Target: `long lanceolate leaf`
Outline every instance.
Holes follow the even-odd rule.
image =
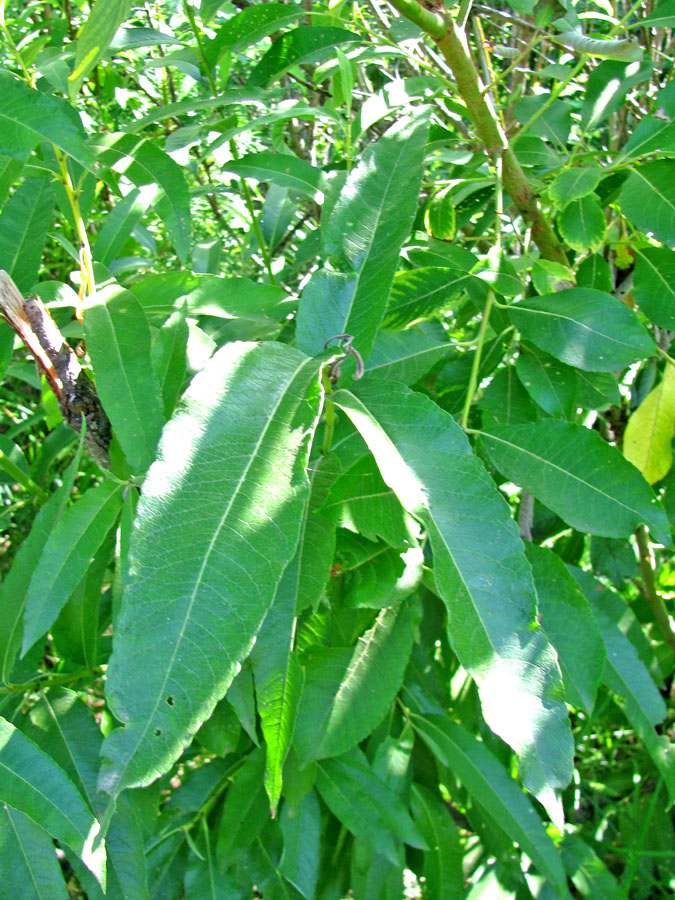
[[[368,354],[385,311],[402,244],[409,232],[416,209],[423,168],[423,152],[428,130],[428,116],[423,113],[391,127],[378,142],[368,149],[349,177],[341,195],[322,229],[323,250],[330,264],[314,276],[303,295],[298,314],[297,343],[307,353],[318,353],[328,338],[341,333],[354,335],[354,345],[364,357]]]
[[[166,771],[227,690],[241,660],[250,652],[252,642],[274,597],[282,572],[294,553],[307,492],[304,454],[315,420],[315,404],[306,398],[316,395],[318,363],[283,345],[236,343],[221,349],[192,383],[184,403],[164,431],[159,456],[145,482],[129,553],[129,577],[117,626],[106,694],[112,711],[126,726],[105,739],[100,786],[113,795],[126,786],[147,784]]]
[[[530,568],[523,554],[523,546],[507,507],[455,421],[428,399],[394,383],[380,384],[374,381],[360,385],[357,392],[339,391],[332,398],[350,417],[373,452],[383,476],[406,508],[423,522],[429,534],[434,557],[434,579],[448,610],[449,636],[458,658],[478,684],[484,715],[491,728],[519,752],[523,782],[553,813],[557,816],[556,792],[567,784],[572,772],[572,742],[565,706],[560,700],[563,685],[553,650],[540,630],[533,629],[536,599]]]

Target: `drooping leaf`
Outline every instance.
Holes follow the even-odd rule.
[[[300,25],[276,38],[269,49],[256,65],[247,80],[247,87],[268,87],[277,79],[294,66],[315,61],[327,51],[342,43],[361,40],[358,35],[345,29],[332,26],[312,26]]]
[[[117,519],[123,503],[122,485],[108,480],[86,492],[83,497],[66,511],[47,540],[38,563],[33,573],[27,594],[24,618],[23,653],[27,651],[50,627],[73,591],[84,577],[92,559]]]
[[[44,548],[53,530],[57,525],[66,509],[79,468],[83,445],[81,440],[77,453],[65,472],[62,483],[39,512],[34,521],[30,532],[20,548],[10,570],[0,586],[0,597],[3,613],[0,617],[0,673],[5,684],[10,682],[23,637],[23,617],[27,593],[34,569],[38,564]]]
[[[541,820],[516,782],[510,778],[508,772],[484,744],[460,726],[444,717],[429,715],[412,717],[413,726],[440,762],[451,770],[475,800],[492,818],[528,855],[542,874],[551,881],[560,899],[569,898],[565,875],[555,846],[545,831]]]
[[[647,247],[635,249],[635,262],[633,294],[642,312],[654,323],[669,330],[675,329],[675,251],[664,248]]]
[[[10,723],[0,717],[0,801],[25,814],[56,838],[72,848],[104,887],[105,881],[105,847],[103,843],[95,847],[99,826],[84,800],[60,766]]]
[[[54,201],[53,193],[49,178],[31,178],[24,181],[4,205],[0,214],[0,267],[8,273],[16,284],[19,291],[25,294],[30,290],[37,279],[45,241],[51,224]]]
[[[249,653],[255,636],[273,600],[279,580],[295,549],[308,490],[303,457],[315,415],[314,404],[305,398],[316,393],[318,363],[283,345],[235,343],[222,348],[192,382],[181,408],[164,430],[159,458],[145,481],[130,550],[129,575],[107,678],[108,704],[125,726],[105,739],[101,785],[113,795],[127,785],[146,785],[167,769],[228,689],[240,661]],[[137,692],[138,678],[144,683],[143,692]]]
[[[291,746],[304,680],[303,672],[292,647],[294,632],[300,562],[300,549],[287,567],[279,583],[273,603],[265,619],[251,656],[257,701],[257,706],[266,748],[265,785],[272,813],[276,811],[281,795],[283,765]]]
[[[582,897],[592,900],[604,900],[609,897],[620,896],[620,889],[619,885],[606,866],[590,845],[585,842],[579,835],[567,834],[561,846],[561,857],[566,870],[570,878]]]
[[[609,372],[624,368],[634,362],[654,353],[654,341],[632,311],[609,294],[587,288],[575,288],[536,298],[529,298],[509,307],[509,316],[518,329],[533,343],[569,365],[593,372]]]
[[[609,59],[601,63],[591,71],[588,79],[582,112],[582,127],[586,133],[592,131],[622,105],[628,92],[636,85],[648,79],[653,70],[652,64],[646,61],[636,64],[642,57],[642,51],[625,41],[626,50],[637,49],[639,54],[633,61],[622,62],[617,59]],[[608,42],[590,39],[594,49]],[[584,36],[578,35],[580,41],[589,40]]]
[[[0,76],[0,155],[24,161],[37,144],[43,141],[50,142],[90,171],[94,172],[94,164],[91,152],[84,142],[84,131],[78,115],[67,101],[30,88],[22,81],[2,69]]]
[[[360,385],[355,392],[338,391],[332,399],[350,416],[374,455],[384,479],[397,494],[404,507],[422,521],[428,533],[434,556],[434,578],[438,590],[448,609],[448,637],[460,661],[478,684],[485,721],[520,755],[524,784],[557,816],[555,794],[571,777],[571,738],[565,707],[560,701],[561,679],[553,651],[541,631],[531,629],[536,603],[532,577],[516,527],[503,500],[456,422],[428,399],[392,382],[382,386],[375,381]]]
[[[299,348],[308,353],[319,354],[328,338],[345,333],[355,336],[353,346],[366,358],[370,350],[384,313],[401,246],[410,231],[416,207],[423,166],[423,150],[428,130],[428,114],[424,112],[393,126],[365,152],[361,161],[352,171],[335,205],[322,225],[322,244],[330,265],[313,276],[303,294],[299,309],[296,340]]]
[[[69,76],[69,95],[72,101],[76,96],[84,80],[105,54],[119,27],[127,17],[133,4],[131,0],[96,0],[78,36],[73,70]]]
[[[269,805],[262,782],[265,765],[264,754],[261,750],[256,750],[247,756],[233,784],[229,789],[224,803],[217,834],[217,855],[222,864],[228,865],[236,851],[254,841],[270,817]]]
[[[564,680],[566,696],[569,703],[580,707],[591,716],[604,665],[605,653],[602,637],[594,616],[583,594],[559,557],[551,551],[530,543],[527,548],[527,557],[532,567],[538,599],[539,619],[542,628],[557,653]]]
[[[91,142],[100,163],[127,177],[139,188],[148,185],[158,185],[164,195],[158,202],[157,207],[178,256],[183,263],[187,259],[191,236],[190,202],[187,184],[182,169],[170,156],[149,141],[130,134],[114,134],[99,135]]]
[[[25,900],[68,900],[69,896],[64,882],[53,841],[43,828],[25,814],[3,804],[0,808],[0,877],[5,885],[11,885],[11,892]]]
[[[660,383],[647,396],[629,418],[624,435],[623,447],[624,455],[644,476],[649,483],[653,484],[665,477],[672,465],[673,458],[671,444],[675,428],[675,367],[667,363]]]
[[[412,811],[414,819],[429,848],[424,855],[424,876],[426,887],[430,897],[446,900],[460,900],[464,895],[464,879],[461,862],[461,851],[458,831],[454,821],[443,802],[431,791],[422,785],[414,784],[412,788]]]
[[[317,765],[317,789],[327,806],[349,831],[358,837],[362,837],[375,844],[380,852],[393,862],[397,861],[393,840],[397,838],[414,847],[425,849],[427,845],[400,798],[386,786],[384,782],[376,776],[362,751],[356,747],[343,755],[319,761]]]
[[[622,187],[619,199],[622,211],[636,227],[646,234],[653,233],[656,238],[671,247],[675,247],[675,184],[672,178],[672,163],[668,160],[664,159],[647,163],[632,170]]]
[[[532,424],[502,427],[496,426],[481,434],[480,442],[491,461],[504,476],[527,490],[578,530],[609,537],[627,537],[643,522],[648,524],[657,540],[670,547],[670,530],[663,508],[637,469],[625,460],[617,449],[608,444],[595,432],[576,424],[546,419]]]
[[[420,612],[417,604],[404,601],[397,607],[382,610],[371,627],[352,648],[312,647],[305,656],[305,685],[296,724],[294,746],[302,762],[337,756],[349,750],[371,733],[384,717],[400,687],[409,657]]]
[[[164,423],[163,406],[159,388],[150,364],[151,349],[149,325],[143,310],[133,294],[113,284],[98,291],[88,302],[84,312],[84,325],[87,347],[93,363],[98,392],[117,438],[134,472],[143,473],[154,459],[158,440]]]

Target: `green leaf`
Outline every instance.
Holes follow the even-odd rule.
[[[272,45],[256,65],[247,80],[247,87],[268,87],[278,78],[295,66],[316,61],[339,44],[362,40],[357,34],[344,29],[331,26],[318,26],[314,27],[303,25],[284,33],[273,41]]]
[[[99,831],[99,826],[84,800],[61,767],[5,719],[0,718],[0,800],[28,816],[57,839],[73,849],[101,884],[105,886],[105,848],[102,842],[95,848],[93,847]]]
[[[675,92],[671,81],[658,93],[653,103],[654,114],[642,117],[619,154],[620,159],[637,157],[654,153],[671,154],[675,151],[675,124],[672,119],[675,112]]]
[[[617,589],[621,589],[626,579],[631,579],[635,577],[637,572],[637,562],[634,550],[629,540],[603,538],[593,536],[591,540],[591,560],[592,570],[596,573],[604,576],[610,580]]]
[[[506,770],[481,741],[447,718],[433,715],[423,716],[411,716],[413,725],[437,759],[457,777],[473,798],[530,858],[543,876],[549,879],[561,900],[569,897],[565,874],[556,848],[544,829],[541,820],[517,783],[510,778]]]
[[[379,851],[393,862],[397,861],[393,840],[394,836],[415,848],[426,849],[426,843],[399,797],[389,789],[383,781],[376,776],[361,750],[356,747],[341,756],[322,760],[317,765],[317,789],[327,806],[349,831],[375,845]]]
[[[32,576],[26,599],[24,618],[23,655],[49,629],[71,594],[85,575],[92,558],[99,548],[118,517],[123,502],[122,485],[111,481],[106,481],[88,491],[64,513],[48,539]]]
[[[392,286],[391,293],[383,322],[383,327],[397,329],[403,328],[418,320],[423,320],[439,314],[446,310],[451,302],[463,293],[474,276],[463,270],[454,270],[438,266],[430,266],[397,273]]]
[[[2,70],[0,74],[0,155],[24,161],[39,142],[46,141],[53,144],[64,153],[74,159],[87,169],[93,172],[94,164],[91,152],[84,142],[84,131],[79,116],[67,101],[30,88],[22,81]]]
[[[452,193],[455,186],[451,185],[437,193],[431,200],[425,214],[425,226],[429,234],[436,239],[450,242],[454,239],[456,230],[456,219]]]
[[[130,549],[129,575],[107,675],[107,697],[111,710],[125,725],[104,741],[101,786],[116,795],[124,786],[147,784],[167,770],[228,689],[239,664],[250,651],[255,636],[273,600],[281,576],[295,549],[308,490],[303,460],[315,417],[315,401],[307,402],[308,393],[316,396],[318,364],[285,345],[235,343],[222,348],[194,379],[178,411],[164,430],[158,459],[145,480]]]
[[[186,356],[189,332],[184,310],[178,310],[167,319],[156,335],[152,344],[151,357],[153,371],[161,390],[165,415],[167,419],[172,415],[181,393],[185,379],[187,363]]]
[[[525,337],[541,348],[569,365],[593,372],[606,372],[619,370],[655,352],[653,340],[635,314],[625,305],[608,294],[588,288],[575,288],[537,298],[529,298],[509,307],[509,317]]]
[[[595,166],[582,166],[577,168],[565,169],[557,175],[549,186],[548,190],[554,202],[558,208],[562,209],[569,203],[592,193],[595,189],[603,174],[602,170]]]
[[[148,185],[131,191],[117,203],[105,218],[93,248],[93,258],[107,266],[114,261],[133,230],[160,195],[159,185]]]
[[[51,225],[54,203],[53,193],[49,178],[32,178],[24,181],[4,205],[0,214],[0,268],[5,269],[15,282],[20,292],[26,294],[37,280],[44,246],[48,231]]]
[[[69,95],[71,100],[75,99],[84,80],[103,57],[113,39],[118,28],[128,16],[132,6],[132,0],[96,0],[77,38],[74,68],[69,77]]]
[[[672,466],[673,458],[671,443],[675,430],[675,367],[667,363],[661,382],[644,399],[637,409],[630,415],[624,435],[623,446],[624,455],[643,475],[651,485],[664,478]]]
[[[419,604],[404,602],[398,606],[381,610],[370,629],[351,648],[310,647],[305,656],[305,684],[295,729],[294,747],[303,763],[344,753],[369,735],[385,716],[400,688],[408,661],[420,613]]]
[[[69,900],[69,895],[64,882],[53,841],[43,829],[24,814],[4,804],[0,808],[0,877],[4,885],[11,885],[11,892],[23,900]]]
[[[548,354],[530,345],[522,344],[516,364],[516,372],[521,382],[536,403],[552,416],[564,418],[570,418],[576,409],[577,379],[575,369],[560,362]]]
[[[524,387],[521,381],[517,376],[515,366],[509,365],[497,370],[480,401],[479,407],[483,412],[483,427],[487,428],[493,425],[515,425],[535,421],[540,417],[541,411]]]
[[[4,206],[6,200],[12,187],[18,181],[23,169],[23,162],[19,160],[0,155],[0,207]]]
[[[214,66],[226,48],[234,51],[245,49],[301,17],[303,12],[301,7],[292,7],[279,3],[271,2],[242,9],[221,25],[213,39],[206,46],[205,53],[210,66]]]
[[[10,683],[18,652],[22,642],[25,602],[34,569],[38,564],[44,548],[53,530],[57,525],[66,509],[79,468],[83,446],[81,441],[76,455],[64,474],[61,486],[56,490],[38,513],[28,536],[20,547],[9,572],[0,586],[0,603],[4,612],[0,618],[0,670],[4,684]]]
[[[641,26],[660,28],[672,27],[675,23],[675,0],[665,0],[645,18],[639,22]]]
[[[645,61],[637,65],[636,61],[624,62],[617,60],[606,60],[594,68],[589,74],[582,112],[581,124],[585,133],[591,132],[612,113],[622,106],[629,91],[636,85],[648,79],[654,69],[650,62]],[[590,39],[594,45],[601,46],[602,42]],[[586,39],[579,34],[581,40]]]
[[[412,788],[412,811],[414,819],[429,848],[424,855],[424,866],[423,873],[429,897],[445,900],[461,900],[464,895],[464,878],[462,868],[462,856],[457,827],[447,808],[437,795],[422,785],[414,784]]]
[[[634,249],[635,261],[633,294],[642,312],[654,323],[669,330],[675,330],[675,251],[664,248],[647,247]]]
[[[321,812],[317,794],[312,789],[297,804],[285,803],[280,820],[280,826],[284,841],[284,850],[279,865],[279,872],[308,900],[313,900],[319,874],[321,843]]]
[[[181,167],[168,155],[148,140],[128,134],[116,134],[99,135],[90,142],[96,153],[97,161],[130,179],[139,188],[149,185],[157,185],[164,194],[156,206],[180,261],[185,262],[189,253],[191,229],[190,201],[187,183]]]
[[[594,254],[585,258],[581,263],[577,271],[576,281],[579,288],[593,288],[607,293],[611,293],[613,289],[613,283],[612,274],[609,265],[603,257],[599,254]]]
[[[218,277],[207,274],[194,274],[185,271],[151,275],[129,287],[139,301],[148,316],[166,318],[186,303],[188,316],[207,315],[222,318],[242,318],[254,321],[267,321],[285,318],[294,308],[286,293],[273,285],[254,282],[244,277]]]
[[[263,182],[268,182],[298,191],[311,197],[323,189],[324,176],[322,170],[291,154],[281,153],[263,152],[248,154],[239,159],[223,163],[220,168],[224,171],[233,173],[245,178],[251,178]]]
[[[132,293],[115,284],[111,284],[98,291],[87,303],[84,313],[84,328],[88,351],[92,360],[98,392],[115,434],[134,472],[143,473],[154,459],[157,444],[164,420],[160,390],[150,364],[151,353],[150,330],[144,311]]]
[[[255,685],[258,712],[266,748],[265,785],[272,814],[276,811],[281,795],[283,765],[291,746],[304,679],[303,671],[293,651],[293,645],[300,559],[301,554],[297,553],[287,567],[279,583],[274,600],[258,636],[251,656]]]
[[[675,747],[665,735],[657,734],[653,727],[663,721],[667,711],[664,702],[645,665],[639,658],[636,649],[624,634],[604,614],[601,607],[596,604],[596,613],[605,644],[607,659],[602,679],[609,689],[623,698],[626,717],[642,741],[654,764],[664,778],[671,804],[675,801]]]
[[[607,537],[625,537],[633,533],[640,523],[648,524],[656,540],[671,546],[670,529],[663,508],[642,476],[616,449],[605,442],[596,432],[575,424],[545,419],[531,424],[491,428],[489,433],[481,432],[480,443],[492,463],[504,477],[523,487],[577,530]]]
[[[616,880],[595,852],[580,836],[572,834],[566,834],[561,846],[561,855],[563,864],[570,878],[582,897],[592,900],[607,900],[612,897],[621,897],[621,890]]]
[[[555,791],[565,786],[571,776],[571,739],[565,706],[559,699],[563,684],[553,651],[541,632],[532,628],[536,601],[532,577],[515,524],[493,482],[469,446],[468,440],[454,420],[427,398],[394,383],[380,384],[361,384],[355,392],[339,391],[331,398],[353,421],[374,455],[384,479],[410,513],[422,521],[429,535],[434,559],[434,580],[448,611],[448,635],[458,659],[478,684],[483,713],[489,726],[519,753],[524,784],[557,816]]]
[[[448,341],[441,341],[425,331],[413,328],[402,332],[379,331],[366,365],[366,371],[370,375],[387,380],[396,381],[409,385],[417,382],[437,363],[453,351]]]
[[[371,541],[346,529],[341,529],[338,533],[336,558],[340,561],[335,577],[341,579],[342,602],[349,609],[365,608],[370,609],[380,609],[392,606],[412,594],[421,582],[423,573],[423,554],[421,548],[413,546],[403,553],[380,541]]]
[[[330,487],[320,511],[324,515],[341,526],[361,534],[370,541],[376,541],[379,537],[392,546],[402,550],[411,544],[411,535],[417,530],[414,524],[404,512],[393,490],[386,485],[371,454],[366,454],[338,476]]]
[[[570,247],[579,252],[596,252],[604,244],[606,228],[605,216],[595,194],[590,193],[568,203],[558,217],[558,225],[563,238]]]
[[[428,116],[426,112],[395,124],[374,144],[367,149],[358,165],[352,170],[334,207],[322,224],[322,241],[330,266],[318,272],[310,281],[303,294],[298,313],[297,338],[298,347],[308,353],[320,353],[327,339],[344,332],[354,336],[354,346],[365,359],[371,348],[385,309],[403,241],[408,235],[416,209],[423,168],[423,152],[428,130]]]
[[[584,409],[592,409],[603,410],[612,405],[620,405],[621,399],[617,378],[611,373],[589,373],[576,369],[577,387],[576,401],[578,406]]]
[[[591,717],[604,666],[605,654],[603,639],[594,616],[583,594],[559,557],[551,551],[528,543],[526,554],[531,565],[537,591],[540,625],[557,653],[564,680],[567,701],[585,711]]]
[[[264,764],[264,754],[259,750],[255,750],[245,758],[244,762],[226,796],[218,828],[217,847],[217,856],[223,866],[228,866],[234,853],[253,842],[271,816],[262,783]]]
[[[652,234],[660,241],[671,246],[675,246],[675,183],[672,178],[672,161],[664,159],[647,163],[632,170],[622,187],[619,198],[622,211],[632,223],[645,234]]]

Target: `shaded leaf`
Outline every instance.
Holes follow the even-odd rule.
[[[23,900],[68,900],[69,896],[64,882],[53,841],[43,829],[25,814],[3,804],[0,808],[0,876],[4,885],[11,885],[11,892]]]
[[[392,286],[390,298],[382,325],[387,328],[403,328],[415,321],[428,318],[444,311],[450,303],[464,291],[474,276],[463,270],[455,270],[439,266],[430,266],[397,273]]]
[[[635,262],[633,294],[642,312],[654,323],[669,330],[675,330],[675,251],[664,248],[646,247],[635,249]]]
[[[247,87],[268,87],[278,78],[295,65],[316,61],[326,51],[330,51],[337,45],[347,42],[360,41],[360,36],[345,29],[329,26],[318,26],[314,27],[303,25],[284,33],[273,41],[272,45],[256,65],[247,80]]]
[[[31,178],[24,181],[2,207],[0,214],[0,268],[4,269],[13,279],[21,293],[25,294],[31,289],[37,278],[47,233],[51,225],[54,203],[53,193],[49,178]]]
[[[293,155],[284,153],[263,152],[248,154],[238,159],[223,163],[221,167],[223,171],[234,173],[244,178],[252,178],[259,181],[268,182],[298,191],[313,198],[323,187],[323,174],[322,170]]]
[[[431,791],[422,785],[414,784],[412,788],[412,811],[414,819],[429,848],[424,855],[424,877],[429,897],[441,900],[460,900],[464,895],[464,878],[462,868],[462,857],[458,831],[453,819],[443,802]]]
[[[619,199],[622,211],[636,227],[646,234],[653,233],[657,240],[675,247],[675,183],[672,178],[672,163],[665,159],[647,163],[631,171],[622,188]]]

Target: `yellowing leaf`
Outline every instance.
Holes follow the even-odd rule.
[[[653,389],[629,419],[624,437],[624,456],[640,470],[648,482],[652,484],[663,478],[671,468],[673,459],[671,445],[671,441],[675,427],[675,367],[667,365],[663,378],[657,387]]]

